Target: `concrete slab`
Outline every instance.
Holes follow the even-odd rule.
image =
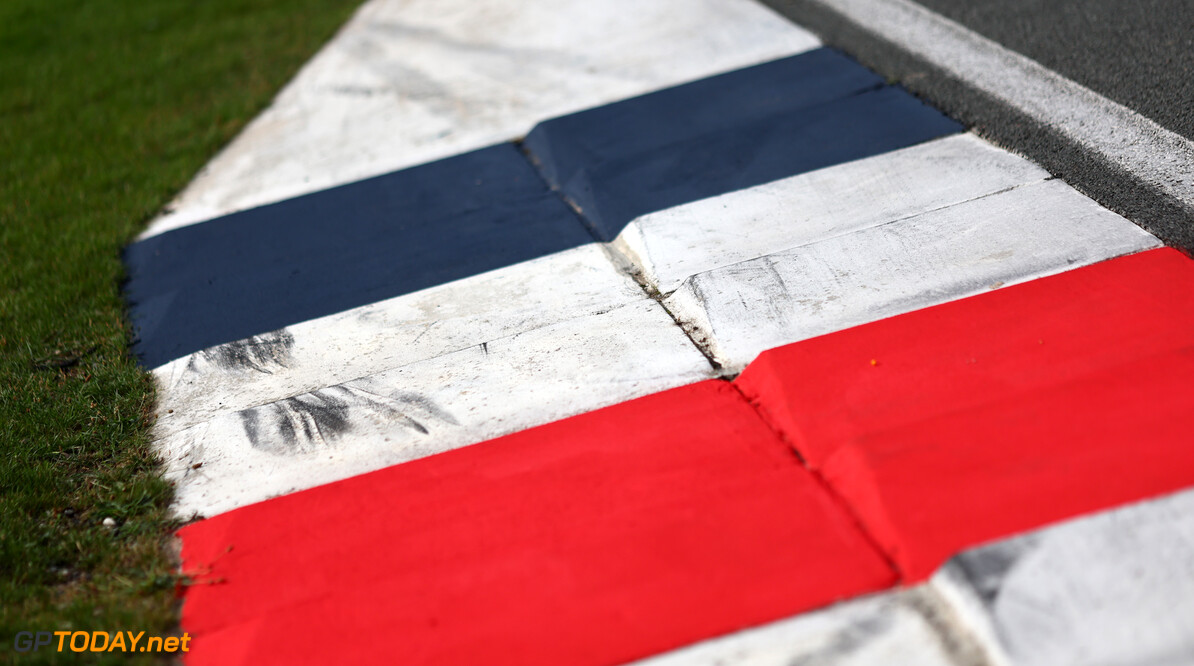
[[[942,603],[927,588],[914,588],[862,598],[759,627],[720,637],[644,660],[633,662],[633,666],[842,666],[889,666],[895,664],[915,664],[919,666],[978,666],[984,663],[980,648],[952,625],[952,609]],[[942,638],[940,627],[949,627],[950,635]]]
[[[713,373],[707,361],[655,301],[644,299],[615,309],[492,340],[462,350],[244,410],[222,413],[156,443],[167,466],[166,476],[178,485],[174,508],[178,515],[210,515],[271,497],[489,439],[526,428],[710,377]]]
[[[838,330],[1159,245],[1157,240],[1131,223],[1101,207],[1059,181],[1046,181],[707,272],[691,277],[664,304],[717,359],[729,371],[739,371],[764,350]]]
[[[822,48],[617,102],[542,122],[526,137],[525,146],[536,158],[546,179],[562,189],[575,184],[576,175],[593,166],[633,154],[643,155],[719,131],[795,112],[883,86],[883,79],[834,49]]]
[[[751,0],[607,0],[597,3],[578,0],[375,0],[366,4],[254,122],[205,168],[146,232],[146,236],[230,213],[521,137],[540,120],[818,47],[817,38]]]
[[[831,49],[818,50],[539,124],[523,144],[551,184],[570,200],[602,240],[613,240],[631,220],[642,215],[821,168],[890,151],[961,131],[962,127],[900,89],[884,85],[874,74]]]
[[[399,649],[409,663],[521,666],[599,666],[620,663],[742,627],[766,622],[893,585],[895,576],[848,515],[786,449],[728,381],[705,381],[490,441],[257,504],[188,526],[183,531],[183,569],[230,582],[189,588],[181,624],[196,635],[188,660],[194,664],[385,662]],[[355,634],[354,641],[328,641],[327,636]]]
[[[1188,378],[1194,370],[1194,262],[1173,249],[1163,248],[1093,265],[772,350],[755,361],[736,381],[746,397],[854,511],[910,583],[925,579],[954,554],[976,545],[1074,517],[1194,486],[1194,460],[1186,418],[1194,409]]]
[[[615,241],[613,245],[637,266],[646,282],[663,294],[670,294],[692,275],[784,250],[920,214],[1049,177],[1043,169],[969,134],[952,136],[653,213],[634,219]]]
[[[183,228],[135,243],[124,251],[130,277],[125,289],[136,334],[133,350],[151,368],[211,346],[226,343],[585,244],[593,240],[575,215],[546,186],[514,146],[500,145]]]
[[[931,583],[956,605],[966,622],[988,639],[987,647],[1000,663],[1021,666],[1080,664],[1095,666],[1162,666],[1194,662],[1194,535],[1194,492],[1184,492],[1165,498],[1094,515],[972,550],[957,556]]]
[[[643,298],[640,287],[610,264],[600,244],[589,245],[295,325],[283,329],[200,351],[154,369],[158,385],[158,417],[154,431],[155,438],[167,437],[222,412],[242,410],[399,367],[530,330],[605,311]]]
[[[969,547],[1093,511],[1102,510],[1194,486],[1194,458],[1185,417],[1194,412],[1194,397],[1186,390],[1194,367],[1194,350],[1186,349],[1137,360],[1051,387],[1015,393],[974,409],[939,415],[850,441],[824,462],[822,476],[857,513],[909,582],[923,581],[952,556]]]
[[[1194,342],[1194,262],[1174,249],[1162,248],[1118,258],[766,351],[734,381],[811,466],[818,468],[843,446],[919,422],[1006,401],[1013,395],[1046,389],[1188,347]]]

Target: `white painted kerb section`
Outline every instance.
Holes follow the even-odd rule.
[[[974,634],[983,636],[994,663],[1021,666],[1053,666],[1059,664],[1082,664],[1086,666],[1174,666],[1194,663],[1194,492],[1189,492],[1094,515],[973,550],[958,556],[932,579],[932,586],[953,602]]]
[[[224,151],[209,163],[142,237],[226,214],[525,136],[538,121],[819,47],[816,37],[751,0],[371,0]]]
[[[470,444],[711,377],[712,368],[656,301],[644,299],[611,310],[489,341],[465,349],[238,412],[221,412],[212,418],[155,443],[166,465],[166,477],[177,484],[174,512],[184,517],[196,512],[208,516],[251,503]]]
[[[764,350],[1008,285],[1045,276],[1113,257],[1159,246],[1156,238],[1057,180],[1049,180],[707,272],[692,277],[664,303],[726,370],[739,372]]]
[[[806,173],[636,218],[616,239],[613,246],[635,263],[648,283],[663,294],[669,294],[694,274],[953,205],[1050,177],[1044,170],[971,134],[944,137],[923,144]]]
[[[763,626],[707,641],[645,660],[634,662],[633,666],[925,666],[982,666],[977,646],[951,624],[952,612],[934,596],[933,590],[923,587],[865,597]],[[949,637],[940,633],[940,627],[949,627]]]
[[[287,327],[281,330],[206,349],[153,370],[159,387],[155,438],[167,437],[222,412],[235,411],[275,401],[560,322],[613,309],[644,297],[640,286],[612,266],[600,245],[591,244]]]

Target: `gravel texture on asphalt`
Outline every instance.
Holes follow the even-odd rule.
[[[1132,109],[1187,138],[1194,139],[1194,3],[1190,0],[1141,0],[1126,3],[1116,0],[1080,0],[1062,3],[1048,0],[974,0],[966,3],[953,0],[917,0],[922,5],[1036,61],[1066,77]]]
[[[1189,255],[1194,248],[1194,206],[1164,194],[1140,175],[1106,161],[1087,145],[1068,137],[1058,129],[985,92],[881,36],[858,26],[836,9],[832,0],[761,0],[790,20],[817,33],[828,46],[839,48],[882,75],[900,84],[994,143],[1029,158],[1106,207],[1122,215]],[[1024,42],[1023,56],[1040,58],[1042,64],[1080,84],[1090,83],[1084,76],[1117,83],[1115,91],[1091,88],[1111,100],[1129,101],[1115,95],[1135,96],[1163,106],[1162,98],[1172,100],[1165,118],[1149,116],[1158,124],[1184,122],[1185,133],[1173,126],[1174,133],[1188,137],[1194,124],[1194,105],[1190,102],[1194,87],[1194,50],[1188,49],[1192,37],[1190,0],[1153,0],[1136,6],[1104,0],[1071,3],[1074,7],[1049,6],[1037,0],[988,0],[955,7],[946,0],[927,0],[923,5],[933,10],[937,4],[962,18],[973,13],[975,26],[965,26],[981,35],[979,28],[990,29],[990,37],[998,41],[1004,33],[1018,36],[1000,44],[1015,49]],[[1083,77],[1066,70],[1064,63],[1082,69]],[[1083,36],[1087,23],[1103,26]],[[1128,42],[1116,42],[1109,36],[1123,33]],[[1106,25],[1113,10],[1120,25]],[[1072,19],[1071,13],[1100,19]],[[1034,7],[1033,11],[1016,11],[1020,5]],[[987,16],[990,27],[976,22]],[[1132,45],[1148,43],[1148,48],[1136,49]],[[1143,107],[1128,106],[1148,116]],[[1056,64],[1047,57],[1051,52],[1059,60]],[[1154,73],[1166,68],[1163,80]]]

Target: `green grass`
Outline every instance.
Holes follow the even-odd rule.
[[[278,89],[350,14],[357,2],[326,0],[131,0],[101,3],[63,0],[4,0],[0,5],[0,660],[24,664],[71,660],[42,650],[35,655],[14,653],[13,638],[17,631],[98,630],[172,631],[178,621],[170,522],[166,510],[172,490],[160,477],[147,437],[154,401],[153,381],[126,354],[129,333],[119,292],[120,250],[202,165],[272,98]],[[118,521],[114,529],[101,525],[106,516]]]

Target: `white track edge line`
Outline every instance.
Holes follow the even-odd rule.
[[[1044,67],[1038,63],[908,0],[810,0],[870,33],[918,57],[1057,131],[1112,164],[1117,165],[1189,209],[1194,209],[1194,143],[1142,115]]]

